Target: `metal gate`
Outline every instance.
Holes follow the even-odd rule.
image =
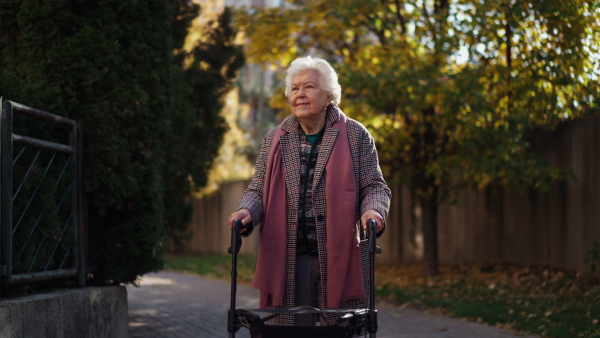
[[[82,129],[80,124],[73,120],[0,98],[2,109],[0,149],[1,162],[0,257],[0,286],[28,283],[46,280],[76,277],[77,285],[85,286],[85,223],[82,216],[82,167],[81,163],[82,143]]]

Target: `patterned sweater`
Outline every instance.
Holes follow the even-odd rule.
[[[299,218],[298,221],[296,255],[308,254],[312,256],[318,256],[318,245],[316,225],[316,221],[313,206],[313,187],[314,177],[321,140],[324,131],[324,127],[318,134],[312,135],[301,135],[300,146],[301,151],[300,156],[301,165],[300,170],[300,198],[298,214]]]

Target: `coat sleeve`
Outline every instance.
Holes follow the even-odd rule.
[[[252,221],[250,225],[248,225],[250,231],[247,231],[246,236],[249,236],[254,227],[259,225],[261,223],[263,215],[263,192],[268,159],[273,137],[275,133],[275,128],[266,134],[262,141],[255,168],[255,172],[249,185],[242,196],[238,206],[237,210],[243,209],[247,209],[251,212]]]
[[[360,178],[359,186],[360,200],[360,215],[364,214],[367,210],[372,209],[376,210],[383,216],[384,220],[387,219],[391,198],[391,192],[384,179],[379,164],[378,156],[374,140],[365,127],[361,137],[359,150],[360,154],[359,158]]]

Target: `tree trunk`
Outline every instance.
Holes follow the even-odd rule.
[[[422,213],[421,221],[422,225],[424,244],[424,248],[423,265],[425,277],[436,277],[439,273],[438,235],[438,224],[437,219],[438,209],[437,194],[431,194],[431,196],[419,197]]]
[[[424,123],[425,128],[421,136],[422,141],[422,149],[425,150],[419,166],[421,170],[419,180],[420,192],[418,196],[421,207],[422,215],[422,226],[424,246],[423,266],[425,277],[434,277],[439,275],[437,214],[438,206],[438,188],[433,173],[427,173],[430,163],[435,157],[435,147],[438,139],[432,122],[436,115],[434,106],[423,109]]]

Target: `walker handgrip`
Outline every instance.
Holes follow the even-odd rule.
[[[376,251],[376,230],[377,224],[375,220],[370,218],[367,222],[368,229],[369,235],[369,253],[375,253]]]
[[[228,254],[232,254],[235,247],[235,253],[239,253],[241,247],[242,241],[240,233],[240,229],[243,227],[242,223],[240,219],[234,219],[233,222],[232,236],[231,245],[228,249]]]

